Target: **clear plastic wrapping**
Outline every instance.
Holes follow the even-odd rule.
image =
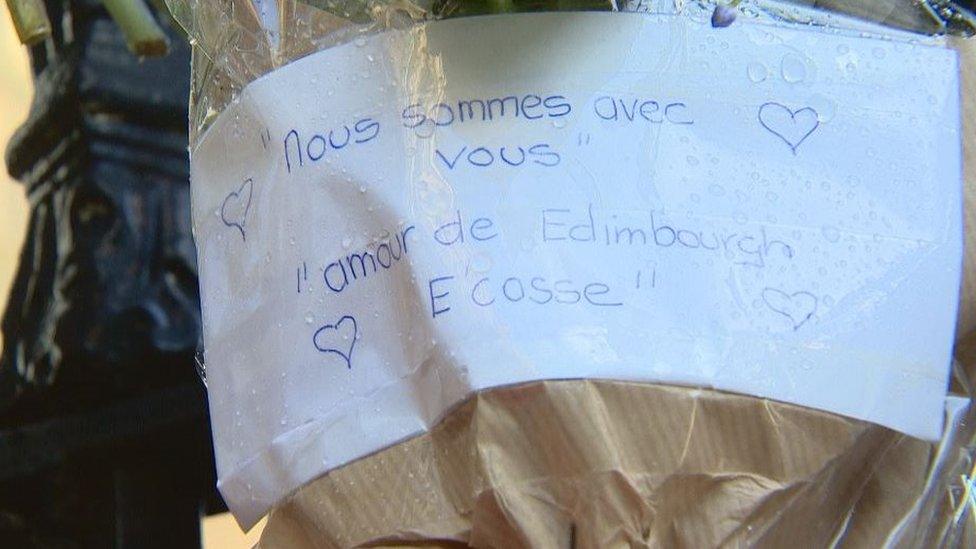
[[[195,142],[200,132],[246,84],[274,69],[313,52],[352,40],[356,37],[395,28],[404,28],[422,21],[490,12],[492,3],[484,1],[449,0],[440,2],[400,0],[166,0],[170,10],[187,32],[194,47],[191,129],[191,142]],[[819,2],[812,0],[759,0],[743,3],[738,10],[743,18],[826,27],[840,32],[886,33],[906,40],[952,33],[969,36],[976,28],[971,13],[946,1],[926,2],[901,1],[889,2]],[[503,11],[506,4],[525,7],[512,12],[544,11],[558,9],[672,14],[677,13],[703,20],[711,17],[716,3],[701,0],[576,0],[567,2],[499,2],[494,9]]]
[[[734,396],[708,390],[707,397],[700,397],[699,388],[663,388],[664,393],[658,393],[656,389],[637,389],[624,395],[613,392],[621,389],[599,386],[595,391],[599,396],[593,396],[592,410],[607,410],[620,405],[617,399],[661,399],[647,404],[646,413],[662,413],[658,408],[671,401],[675,406],[696,403],[690,409],[698,410],[698,402],[706,402],[702,417],[721,422],[720,418],[727,413],[755,413],[759,430],[768,434],[755,436],[770,437],[769,433],[784,433],[779,422],[798,413],[803,419],[790,419],[798,424],[818,426],[795,440],[794,455],[790,451],[776,454],[777,457],[755,471],[744,471],[743,474],[754,475],[758,483],[775,480],[783,483],[782,493],[805,490],[805,498],[816,498],[816,491],[810,492],[809,487],[823,482],[824,501],[843,501],[848,507],[841,512],[819,516],[812,504],[781,501],[770,505],[782,505],[793,512],[808,512],[812,523],[824,523],[819,535],[829,532],[834,545],[867,546],[881,542],[896,547],[971,546],[976,535],[976,487],[972,485],[976,463],[973,462],[974,434],[976,434],[976,411],[971,404],[973,374],[976,373],[976,359],[968,351],[975,333],[972,326],[960,320],[948,398],[945,405],[945,427],[938,442],[925,442],[870,423],[753,397]],[[317,52],[352,42],[358,46],[367,44],[367,39],[383,39],[387,30],[404,31],[417,49],[406,48],[391,53],[392,57],[401,56],[379,70],[395,73],[397,81],[414,82],[407,86],[410,97],[405,98],[404,105],[418,105],[412,101],[422,97],[443,97],[438,79],[444,77],[436,66],[411,65],[409,57],[424,48],[427,37],[422,29],[422,23],[498,13],[548,12],[548,11],[620,12],[619,17],[658,17],[662,25],[680,16],[700,25],[707,25],[715,15],[716,5],[705,1],[661,0],[638,0],[518,2],[517,1],[462,2],[463,1],[413,2],[407,0],[357,2],[352,0],[297,0],[262,1],[262,0],[167,0],[172,13],[186,29],[193,46],[191,109],[190,108],[191,155],[195,152],[208,131],[228,108],[236,103],[235,117],[240,117],[242,127],[267,123],[275,114],[269,109],[267,113],[254,105],[268,104],[273,94],[268,86],[260,89],[254,87],[246,98],[248,85],[276,70]],[[382,520],[377,519],[377,530],[371,530],[372,526],[346,528],[339,514],[343,505],[353,505],[352,500],[362,505],[421,505],[406,499],[403,502],[379,502],[371,494],[380,493],[369,488],[369,482],[407,483],[406,495],[418,492],[416,484],[423,476],[424,482],[436,484],[428,490],[452,502],[443,509],[467,509],[465,499],[451,500],[464,490],[447,481],[443,470],[461,466],[454,455],[481,455],[485,447],[494,448],[495,458],[516,469],[531,466],[518,463],[524,456],[505,458],[504,437],[488,433],[499,424],[511,429],[538,430],[538,425],[521,424],[508,416],[518,417],[517,408],[505,398],[506,390],[517,396],[519,389],[491,388],[491,394],[501,394],[501,397],[479,395],[485,400],[477,412],[465,411],[471,401],[459,407],[450,407],[446,413],[432,405],[425,412],[424,425],[398,425],[397,429],[402,429],[402,438],[414,441],[409,447],[406,442],[353,462],[338,458],[331,453],[319,453],[318,447],[308,441],[314,438],[311,434],[320,429],[313,418],[296,417],[293,425],[286,396],[296,388],[274,392],[274,398],[255,398],[254,402],[266,403],[269,407],[279,407],[285,411],[273,414],[271,417],[282,417],[280,433],[274,444],[281,444],[243,466],[239,461],[222,467],[226,470],[234,467],[236,474],[274,461],[279,479],[273,481],[255,479],[253,488],[249,481],[234,486],[224,486],[225,496],[230,495],[234,501],[268,498],[259,485],[283,479],[283,483],[297,490],[289,501],[273,498],[261,501],[249,510],[250,515],[238,519],[249,526],[257,518],[252,510],[278,506],[278,517],[272,516],[268,545],[286,542],[298,545],[344,546],[364,544],[406,542],[405,543],[439,540],[478,542],[477,534],[492,517],[471,517],[463,514],[450,519],[453,530],[428,516],[425,524],[396,522],[410,513],[383,514]],[[971,14],[950,2],[797,2],[756,1],[735,3],[736,25],[757,25],[757,28],[816,28],[820,32],[837,37],[878,39],[879,46],[869,56],[874,56],[876,70],[882,65],[887,46],[900,52],[901,45],[943,46],[946,42],[945,34],[968,34],[972,30]],[[257,179],[271,177],[273,167],[278,173],[290,173],[298,166],[311,165],[314,148],[300,148],[297,157],[286,154],[268,169],[268,173],[240,179],[243,183],[234,183],[232,192],[221,194],[223,202],[199,190],[207,182],[194,180],[194,200],[199,203],[202,197],[217,204],[216,212],[209,206],[194,205],[201,210],[209,212],[229,229],[234,240],[241,239],[242,244],[249,243],[251,223],[249,212],[266,207],[258,205]],[[310,339],[323,356],[353,369],[353,360],[351,359],[362,334],[362,318],[359,325],[354,317],[331,318],[324,324],[315,312],[305,313],[305,323],[317,326],[323,324]],[[415,194],[420,211],[432,202],[454,204],[456,189],[452,189],[452,183],[444,181],[438,170],[432,168],[416,168],[414,164],[434,164],[434,157],[417,154],[418,158],[386,158],[377,164],[408,165],[424,175]],[[776,532],[776,520],[769,517],[776,512],[754,502],[753,515],[738,516],[732,507],[725,507],[710,518],[725,521],[734,517],[742,531],[723,539],[730,544],[733,540],[764,544],[780,538],[749,534],[754,527],[764,532]],[[814,316],[816,307],[807,314],[795,310],[805,297],[805,290],[791,293],[768,288],[761,293],[766,306],[789,322],[784,333],[797,332]],[[788,480],[776,476],[793,465],[790,460],[802,460],[801,454],[818,445],[819,437],[850,437],[851,445],[838,445],[838,453],[825,458],[825,463],[831,462],[807,476],[799,475]],[[430,340],[427,358],[410,357],[418,362],[417,372],[434,362],[461,364],[454,354],[464,355],[464,350],[450,347],[450,335],[446,336],[448,343],[444,345],[436,328],[407,326],[399,333],[404,338]],[[459,396],[469,394],[472,387],[496,387],[504,383],[472,383],[463,367],[458,366],[464,372],[456,379],[441,374],[435,389],[419,381],[413,398],[424,401],[428,389],[448,403],[460,404]],[[403,219],[394,219],[395,204],[376,202],[379,213],[374,212],[372,204],[367,213],[362,213],[368,220],[388,216],[391,223],[401,223],[393,233],[404,238],[393,237],[388,227],[384,235],[367,235],[365,230],[362,239],[372,238],[365,250],[372,250],[379,257],[381,246],[390,246],[395,242],[403,254],[411,227],[406,227]],[[358,112],[362,116],[347,123],[345,143],[337,147],[331,132],[322,140],[324,152],[329,145],[338,150],[350,144],[373,140],[372,126],[376,121]],[[543,407],[553,418],[553,432],[572,431],[574,426],[564,407],[566,397],[561,392],[564,389],[553,386],[546,389],[547,406]],[[308,283],[310,269],[313,277],[324,277],[326,285],[331,285],[328,265],[317,272],[304,261],[297,261],[297,272],[291,263],[288,271],[289,283],[297,286],[297,293],[302,294]],[[788,146],[795,157],[813,131],[794,135],[771,128],[760,108],[759,121],[773,135],[773,143]],[[680,468],[655,470],[651,465],[642,465],[651,469],[627,472],[626,467],[615,461],[627,483],[645,482],[647,478],[666,478],[668,475],[678,475]],[[480,241],[479,234],[487,241],[490,234],[487,218],[464,219],[459,209],[457,219],[462,236],[467,229],[467,238]],[[549,99],[563,96],[541,94],[522,97],[521,103],[516,98],[516,110],[528,103],[531,107],[536,96],[553,117],[553,125],[557,128],[563,123],[557,117],[561,107],[560,99]],[[603,295],[609,293],[609,286],[597,282],[576,290],[578,295],[589,298],[592,305],[616,305]],[[283,250],[288,248],[286,232],[292,230],[292,224],[307,225],[306,233],[324,229],[312,226],[311,217],[303,218],[300,216],[272,227],[279,232],[277,241]],[[521,531],[515,538],[481,538],[482,545],[518,539],[527,546],[553,540],[536,531]],[[626,423],[610,414],[599,418],[598,425],[589,427],[593,432],[602,432],[607,438],[595,437],[594,444],[612,444],[614,438],[606,434],[613,430],[614,422]],[[205,250],[200,252],[203,270],[234,278],[239,266],[213,265],[213,258]],[[784,60],[782,67],[777,67],[782,72],[781,78],[788,83],[817,69],[809,64],[793,66]],[[475,427],[454,430],[449,445],[443,432],[452,428],[444,425],[457,424],[459,416],[478,418],[484,429],[480,435]],[[266,385],[296,383],[283,369],[279,377],[275,363],[262,366],[266,369]],[[418,474],[418,481],[411,475],[408,480],[386,470],[397,468],[389,464],[401,460],[410,467],[420,467],[424,475]],[[721,455],[723,442],[719,436],[715,441],[698,432],[695,444]],[[438,309],[437,300],[443,296],[435,291],[434,279],[422,285],[431,292],[423,297],[429,301],[436,317],[447,310]],[[404,279],[402,287],[378,291],[379,299],[398,300],[412,291],[401,289],[410,286]],[[242,428],[241,411],[237,411],[236,428],[232,434],[225,433],[221,442],[226,445],[236,445],[235,437],[247,430],[246,419]],[[323,85],[322,104],[331,104],[333,94],[367,94],[357,89],[328,89]],[[326,177],[358,186],[354,180],[362,174],[354,174],[351,180],[344,168],[332,168]],[[976,57],[970,47],[965,49],[960,68],[968,74],[976,70]],[[205,287],[203,292],[205,314],[208,300],[238,299],[232,295]],[[960,305],[960,318],[970,319],[976,309],[976,300],[970,300],[966,292]],[[357,234],[342,240],[341,250],[336,253],[347,254],[356,250],[360,237]],[[255,316],[268,307],[262,300],[250,296],[243,300]],[[539,375],[535,379],[567,378],[592,378],[589,374],[569,369],[565,376]],[[795,123],[805,110],[774,104],[771,108],[783,110]],[[317,469],[323,472],[346,466],[334,475],[328,475],[312,482],[305,472]],[[211,388],[212,410],[231,409],[234,407],[220,400],[225,395],[216,395]],[[756,83],[767,80],[767,69],[753,71],[753,65],[750,65],[748,78]],[[534,497],[560,499],[559,488],[544,487]],[[683,544],[693,543],[695,536],[654,537],[653,541],[667,540]],[[638,270],[636,285],[648,284],[657,271]],[[686,124],[677,100],[666,106],[673,107],[673,124]],[[342,346],[322,342],[318,337],[324,333],[323,338],[334,332],[344,338]],[[692,428],[689,426],[686,434],[683,427],[675,426],[676,436],[685,438],[685,452],[692,439]],[[491,479],[483,480],[482,489],[486,491],[471,496],[475,499],[492,490],[501,490],[500,485],[493,485]],[[503,77],[511,81],[518,81],[521,77],[533,82],[531,74],[516,71]],[[848,59],[848,63],[866,62],[841,50],[845,45],[838,46],[838,58]],[[259,275],[263,265],[246,263],[240,271]],[[585,349],[586,353],[599,359],[601,356],[612,354],[604,349],[595,347]],[[464,108],[471,109],[471,101],[451,111],[451,121],[460,116],[463,119]],[[968,253],[964,260],[964,276],[968,287],[972,261]],[[814,105],[822,115],[825,110],[835,111],[838,108],[833,102]],[[362,425],[385,418],[386,410],[375,409],[379,418],[360,418]],[[590,140],[589,134],[581,132],[574,138],[580,148]],[[626,450],[627,445],[620,443],[620,453],[641,452],[641,442]],[[232,378],[235,391],[246,391],[244,378]],[[918,67],[920,78],[939,79],[924,67]],[[696,167],[703,161],[689,153],[687,156],[688,166]],[[762,35],[756,33],[755,48],[765,48],[773,42],[763,43]],[[786,435],[775,443],[781,450],[792,444]],[[822,230],[826,239],[836,243],[837,237],[825,226]],[[248,355],[248,349],[235,348],[233,352],[243,361]],[[270,131],[259,140],[266,149],[273,136]],[[515,512],[517,497],[513,496],[512,508],[501,508],[500,514]],[[957,143],[937,143],[928,145],[952,150]],[[628,375],[601,375],[612,379],[639,380]],[[263,299],[274,301],[279,290],[263,289],[269,293]],[[363,86],[374,86],[367,71],[363,71]],[[533,431],[536,443],[546,444],[545,435]],[[363,257],[368,254],[358,254],[363,278],[367,272]],[[314,84],[321,74],[310,69],[307,76]],[[346,495],[333,483],[350,482]],[[545,152],[538,152],[537,163],[544,165],[548,158]],[[291,133],[280,132],[286,152]],[[787,220],[766,220],[771,226],[784,226]],[[343,217],[345,215],[341,204],[330,215]],[[857,463],[874,462],[878,466],[858,469]],[[967,142],[966,161],[969,162],[973,154],[971,144]],[[373,52],[375,41],[363,46],[363,52]],[[735,390],[735,384],[713,385],[726,390]],[[971,102],[964,105],[964,116],[971,116]],[[946,234],[959,229],[955,222],[950,222]],[[507,163],[504,147],[500,156],[493,154],[492,161],[496,161],[496,156]],[[665,375],[666,385],[683,385]],[[370,177],[384,179],[382,171],[370,172]],[[294,476],[280,463],[294,464]],[[368,178],[361,179],[366,184],[358,188],[365,195],[367,192]],[[377,390],[372,398],[386,398],[390,396]],[[676,415],[673,419],[682,425],[688,418]],[[611,503],[614,509],[629,508],[620,502]],[[685,337],[687,334],[662,334],[660,337]],[[739,487],[723,485],[721,489],[735,492]],[[584,167],[579,178],[593,177]],[[486,464],[475,466],[460,458],[472,471]],[[482,157],[467,158],[477,167]],[[963,77],[964,85],[972,86],[972,77]],[[205,327],[205,344],[209,350],[211,344]],[[300,132],[293,130],[295,142],[300,142]],[[779,528],[796,518],[783,518]],[[620,56],[624,59],[629,53],[626,48],[621,49]],[[266,263],[272,266],[277,261],[269,255]],[[417,445],[430,445],[423,452],[416,449]],[[452,163],[441,158],[453,170],[458,158]],[[533,245],[522,241],[523,252]],[[717,471],[702,471],[702,475],[714,474],[718,478]],[[607,246],[610,242],[610,225],[607,225]],[[634,116],[634,111],[627,115],[626,105],[621,116]],[[498,292],[508,292],[509,286],[499,287]],[[357,217],[361,212],[349,213],[350,220]],[[482,306],[472,289],[472,299]],[[920,199],[920,210],[929,203]],[[537,471],[541,478],[546,477],[547,471]],[[658,226],[651,225],[657,239]],[[822,538],[806,537],[811,543]],[[431,476],[430,470],[440,471],[439,475]],[[762,237],[770,245],[763,227]],[[694,425],[696,412],[693,412],[690,421]],[[349,264],[354,279],[356,268]],[[208,369],[208,383],[214,385]],[[240,444],[248,444],[242,434]],[[739,443],[727,441],[723,443],[734,446]],[[418,263],[429,259],[418,256]],[[232,413],[226,421],[234,423]],[[632,242],[635,230],[629,229]],[[477,49],[478,43],[472,43],[470,48]],[[280,99],[290,101],[286,93]],[[825,121],[821,117],[814,128]],[[309,532],[319,532],[318,536],[310,536]],[[655,100],[654,109],[662,108]],[[700,517],[707,524],[709,516]],[[287,184],[287,181],[276,181],[275,184]],[[687,385],[704,385],[693,381]],[[766,392],[767,395],[776,395],[776,391]],[[721,97],[718,85],[715,94]],[[433,103],[448,106],[454,103]],[[416,137],[425,138],[416,130]],[[413,150],[409,143],[404,150]],[[432,113],[422,115],[433,119]],[[205,214],[195,212],[199,219]],[[409,111],[402,112],[406,120]],[[292,236],[290,246],[296,246]],[[899,475],[909,475],[901,481]],[[662,509],[655,509],[656,513],[664,513]],[[743,451],[736,446],[734,453]],[[798,532],[806,532],[803,528],[796,529]],[[496,517],[500,524],[506,521]],[[613,84],[625,88],[623,83]],[[451,277],[441,277],[442,282]],[[341,131],[337,140],[342,141]],[[357,202],[350,197],[350,204]],[[325,403],[324,408],[334,403]],[[511,478],[503,482],[514,482]],[[380,270],[373,264],[374,271]]]

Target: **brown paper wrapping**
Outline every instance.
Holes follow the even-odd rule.
[[[965,464],[938,458],[938,447],[872,424],[782,403],[712,391],[604,381],[552,381],[498,389],[477,394],[453,412],[431,432],[331,472],[303,488],[271,514],[261,541],[261,547],[450,546],[501,547],[785,547],[802,540],[802,547],[827,547],[836,537],[851,547],[879,547],[903,521],[910,534],[926,534],[918,527],[954,511],[955,505],[933,505],[926,511],[927,470],[965,468]],[[949,444],[942,454],[964,456]]]
[[[498,389],[475,395],[452,412],[431,432],[342,467],[306,485],[272,512],[259,545],[266,548],[408,547],[740,547],[893,547],[976,546],[972,516],[954,530],[954,512],[962,505],[958,479],[971,470],[967,451],[976,421],[968,404],[947,412],[946,434],[939,444],[926,443],[868,423],[778,402],[705,390],[601,381],[552,381]],[[963,67],[967,249],[959,322],[959,359],[968,366],[976,365],[976,144],[976,41],[957,41]],[[962,383],[972,369],[955,380],[954,390],[972,394]]]

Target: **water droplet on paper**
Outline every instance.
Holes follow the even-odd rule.
[[[566,126],[566,122],[561,118],[556,118],[552,123],[552,125],[556,128],[562,128]]]
[[[342,240],[342,244],[343,248],[347,249],[351,246],[351,242],[352,243],[350,238],[347,237]]]
[[[367,42],[365,38],[363,37],[357,37],[354,41],[355,45],[359,47],[361,47],[365,46]]]

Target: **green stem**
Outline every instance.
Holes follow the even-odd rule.
[[[7,0],[7,4],[11,14],[16,31],[21,42],[27,45],[32,45],[44,40],[51,35],[51,24],[47,15],[43,0]]]
[[[508,13],[513,11],[514,5],[513,0],[488,0],[488,9],[489,13]]]
[[[166,54],[168,50],[168,38],[153,16],[150,10],[142,0],[101,0],[110,14],[122,30],[130,50],[138,56],[161,56]]]

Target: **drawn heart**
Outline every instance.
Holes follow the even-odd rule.
[[[313,337],[313,343],[317,350],[323,353],[333,353],[341,357],[350,370],[353,351],[358,335],[358,325],[354,317],[346,315],[339,319],[336,323],[323,326],[316,331]]]
[[[766,287],[762,293],[762,299],[771,310],[786,317],[791,321],[794,331],[804,325],[816,312],[818,303],[817,297],[807,291],[801,291],[790,294],[778,289]]]
[[[228,194],[223,201],[220,211],[220,216],[223,223],[229,227],[236,228],[240,233],[242,238],[246,243],[246,236],[245,229],[246,219],[251,203],[253,191],[253,182],[251,178],[247,178],[239,189]]]
[[[812,107],[805,107],[794,111],[779,103],[771,102],[762,105],[759,110],[759,120],[762,126],[768,131],[779,138],[790,147],[795,156],[799,147],[820,125],[819,115]]]

